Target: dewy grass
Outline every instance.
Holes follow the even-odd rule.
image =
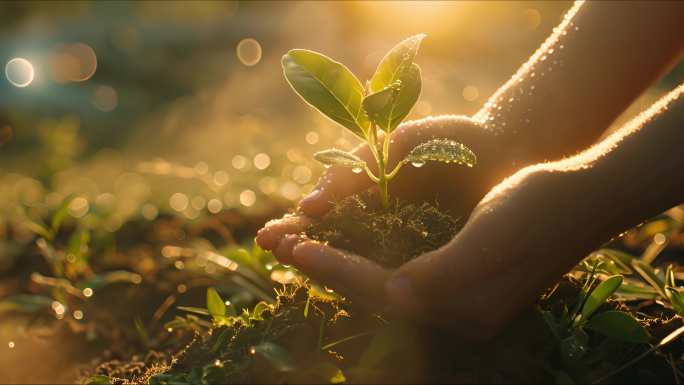
[[[119,362],[101,365],[87,383],[149,384],[288,383],[450,383],[547,383],[564,381],[589,382],[647,351],[650,345],[630,343],[587,330],[583,355],[568,357],[565,353],[574,336],[560,338],[547,326],[542,311],[559,317],[581,297],[582,283],[567,277],[539,301],[539,311],[532,309],[524,314],[497,338],[487,343],[475,344],[460,340],[446,332],[398,322],[387,323],[380,317],[364,312],[353,312],[348,303],[306,284],[299,283],[286,286],[278,292],[277,302],[262,311],[253,310],[246,313],[251,322],[240,322],[230,326],[214,325],[208,333],[196,334],[194,340],[174,354],[163,355],[153,354],[136,362],[125,364]],[[668,382],[671,374],[668,361],[651,354],[637,365],[626,368],[609,379],[613,382],[622,382],[639,378],[655,383]],[[642,323],[654,337],[661,338],[681,326],[681,318],[664,321],[642,315]],[[614,302],[603,304],[598,314],[612,313],[624,305]],[[668,354],[682,354],[681,348]]]
[[[343,126],[367,143],[376,166],[376,171],[371,170],[367,162],[354,154],[337,149],[324,150],[315,154],[315,159],[327,166],[349,167],[356,173],[365,172],[372,181],[378,185],[381,204],[385,208],[389,207],[388,184],[405,164],[411,163],[418,168],[428,161],[465,164],[471,168],[476,162],[476,155],[463,144],[447,139],[434,139],[418,145],[390,170],[389,165],[390,135],[406,117],[418,99],[422,86],[420,67],[414,62],[419,46],[425,35],[421,34],[402,41],[388,52],[365,87],[346,66],[320,53],[302,49],[291,50],[281,59],[285,77],[295,92],[305,101],[327,117]],[[385,132],[381,140],[378,130]]]

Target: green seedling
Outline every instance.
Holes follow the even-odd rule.
[[[561,317],[556,317],[551,311],[541,311],[542,317],[553,334],[559,342],[560,350],[564,359],[570,362],[582,358],[589,349],[589,337],[585,330],[589,330],[615,340],[637,344],[644,344],[649,342],[651,337],[644,327],[629,313],[617,310],[597,311],[619,289],[623,282],[623,275],[614,275],[607,278],[594,287],[598,279],[596,273],[601,262],[597,262],[589,273],[581,290],[576,305],[572,311],[565,308]]]
[[[320,53],[302,49],[293,49],[283,56],[282,63],[285,77],[295,92],[305,101],[324,115],[347,129],[367,143],[377,167],[375,173],[366,161],[351,153],[336,149],[325,150],[315,154],[314,158],[326,166],[338,166],[351,168],[354,173],[366,172],[370,179],[379,186],[381,203],[385,208],[389,206],[388,184],[403,166],[410,163],[416,167],[420,167],[429,161],[463,164],[472,167],[476,162],[476,155],[462,143],[446,139],[433,139],[415,147],[389,171],[390,135],[408,115],[420,95],[422,84],[420,68],[414,61],[421,42],[426,35],[420,34],[404,40],[389,51],[379,64],[374,74],[364,87],[357,77],[345,66]]]

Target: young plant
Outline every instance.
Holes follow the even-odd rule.
[[[619,289],[623,282],[623,275],[612,275],[596,285],[598,278],[597,273],[604,261],[597,261],[586,277],[574,309],[570,311],[565,307],[560,317],[556,317],[551,311],[541,311],[542,318],[558,341],[561,354],[564,359],[570,362],[582,358],[589,349],[589,337],[585,330],[590,330],[614,340],[636,344],[644,344],[649,342],[651,337],[645,328],[629,313],[617,310],[596,311]]]
[[[282,57],[282,64],[285,77],[295,92],[305,101],[327,117],[346,128],[368,144],[377,167],[377,174],[373,172],[366,162],[354,154],[337,149],[324,150],[315,154],[314,158],[326,166],[337,166],[348,167],[357,173],[365,171],[371,180],[379,185],[381,203],[385,208],[389,206],[388,184],[405,164],[411,163],[417,168],[429,161],[464,164],[471,167],[476,163],[476,155],[463,144],[447,139],[434,139],[416,146],[392,169],[388,170],[390,135],[406,117],[418,99],[422,85],[420,67],[414,62],[419,46],[425,35],[421,34],[405,39],[389,51],[379,64],[375,72],[365,87],[348,68],[324,55],[310,50],[298,49],[291,50]],[[380,139],[379,129],[385,135]]]

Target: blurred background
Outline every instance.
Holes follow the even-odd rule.
[[[190,240],[183,231],[156,230],[154,242],[138,227],[123,232],[127,223],[154,223],[171,218],[181,227],[221,218],[221,223],[251,223],[239,236],[218,229],[218,234],[234,243],[251,239],[254,229],[270,217],[282,214],[312,187],[322,169],[312,161],[312,153],[332,146],[349,150],[358,140],[305,105],[291,90],[282,76],[280,57],[292,47],[318,50],[345,64],[361,79],[369,78],[385,52],[400,40],[418,33],[427,33],[417,60],[423,70],[423,93],[409,118],[440,114],[472,114],[536,50],[573,3],[569,1],[482,1],[444,2],[416,1],[242,2],[232,1],[152,2],[4,1],[0,3],[0,278],[0,298],[25,289],[36,293],[45,282],[28,275],[35,269],[20,257],[45,251],[39,242],[36,250],[36,224],[54,214],[67,201],[66,221],[77,234],[94,234],[90,255],[113,256],[106,268],[125,266],[150,281],[160,257],[184,257],[184,250],[174,246]],[[621,121],[684,79],[682,65],[635,103]],[[6,325],[0,349],[15,349],[16,330]],[[64,274],[73,281],[94,276],[93,271],[81,267]],[[58,316],[66,312],[59,297],[47,301]],[[137,237],[142,243],[125,251],[126,237]],[[0,352],[1,366],[16,365],[24,358],[13,361]],[[54,367],[60,367],[70,354],[52,356]],[[83,236],[69,238],[81,256]],[[173,260],[165,265],[181,271],[185,265]],[[136,284],[142,282],[138,274],[129,279]],[[31,357],[35,350],[27,349],[25,357]],[[81,322],[82,312],[72,316]],[[132,314],[124,323],[132,326]]]
[[[252,213],[289,205],[312,187],[321,169],[311,161],[311,153],[330,146],[347,149],[356,144],[355,139],[308,107],[293,94],[282,77],[279,60],[286,50],[297,47],[318,50],[348,65],[361,79],[369,78],[385,51],[403,38],[421,32],[428,34],[418,59],[424,71],[423,94],[411,117],[448,113],[471,114],[531,54],[555,26],[572,2],[233,2],[229,1],[159,2],[5,2],[1,4],[0,60],[5,71],[0,82],[0,208],[0,225],[18,212],[36,217],[74,193],[70,215],[99,221],[113,232],[132,215],[153,219],[161,212],[171,212],[192,220],[232,207]]]

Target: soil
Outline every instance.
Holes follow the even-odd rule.
[[[624,343],[587,331],[587,352],[579,358],[570,360],[562,353],[566,342],[553,335],[541,316],[540,309],[559,317],[568,308],[574,308],[582,284],[568,276],[540,299],[537,307],[525,313],[496,339],[484,344],[466,343],[447,332],[396,321],[389,322],[381,315],[355,309],[350,304],[306,282],[286,285],[278,292],[277,302],[255,317],[247,317],[233,326],[214,326],[207,332],[195,334],[188,345],[124,362],[118,361],[101,364],[90,375],[107,376],[90,378],[108,383],[157,384],[263,383],[452,383],[562,383],[593,382],[647,350],[649,346]],[[355,196],[343,200],[327,215],[306,230],[309,236],[373,259],[386,266],[396,266],[424,252],[437,248],[452,238],[462,225],[462,220],[451,217],[430,204],[396,204],[384,211],[371,196]],[[677,377],[671,357],[683,357],[682,344],[673,344],[606,379],[605,382],[636,383],[674,383]],[[629,309],[625,303],[609,302],[598,311],[614,309],[628,310],[636,314],[656,342],[683,324],[680,319],[664,315],[665,308],[655,303],[649,304],[653,309],[646,311],[643,303]]]
[[[426,202],[420,204],[404,203],[395,199],[387,209],[382,207],[377,197],[369,194],[362,194],[348,197],[335,204],[332,210],[306,229],[307,235],[313,239],[327,242],[333,246],[349,251],[373,260],[386,267],[396,267],[421,254],[438,248],[451,240],[464,224],[465,218],[455,218],[431,204]]]

